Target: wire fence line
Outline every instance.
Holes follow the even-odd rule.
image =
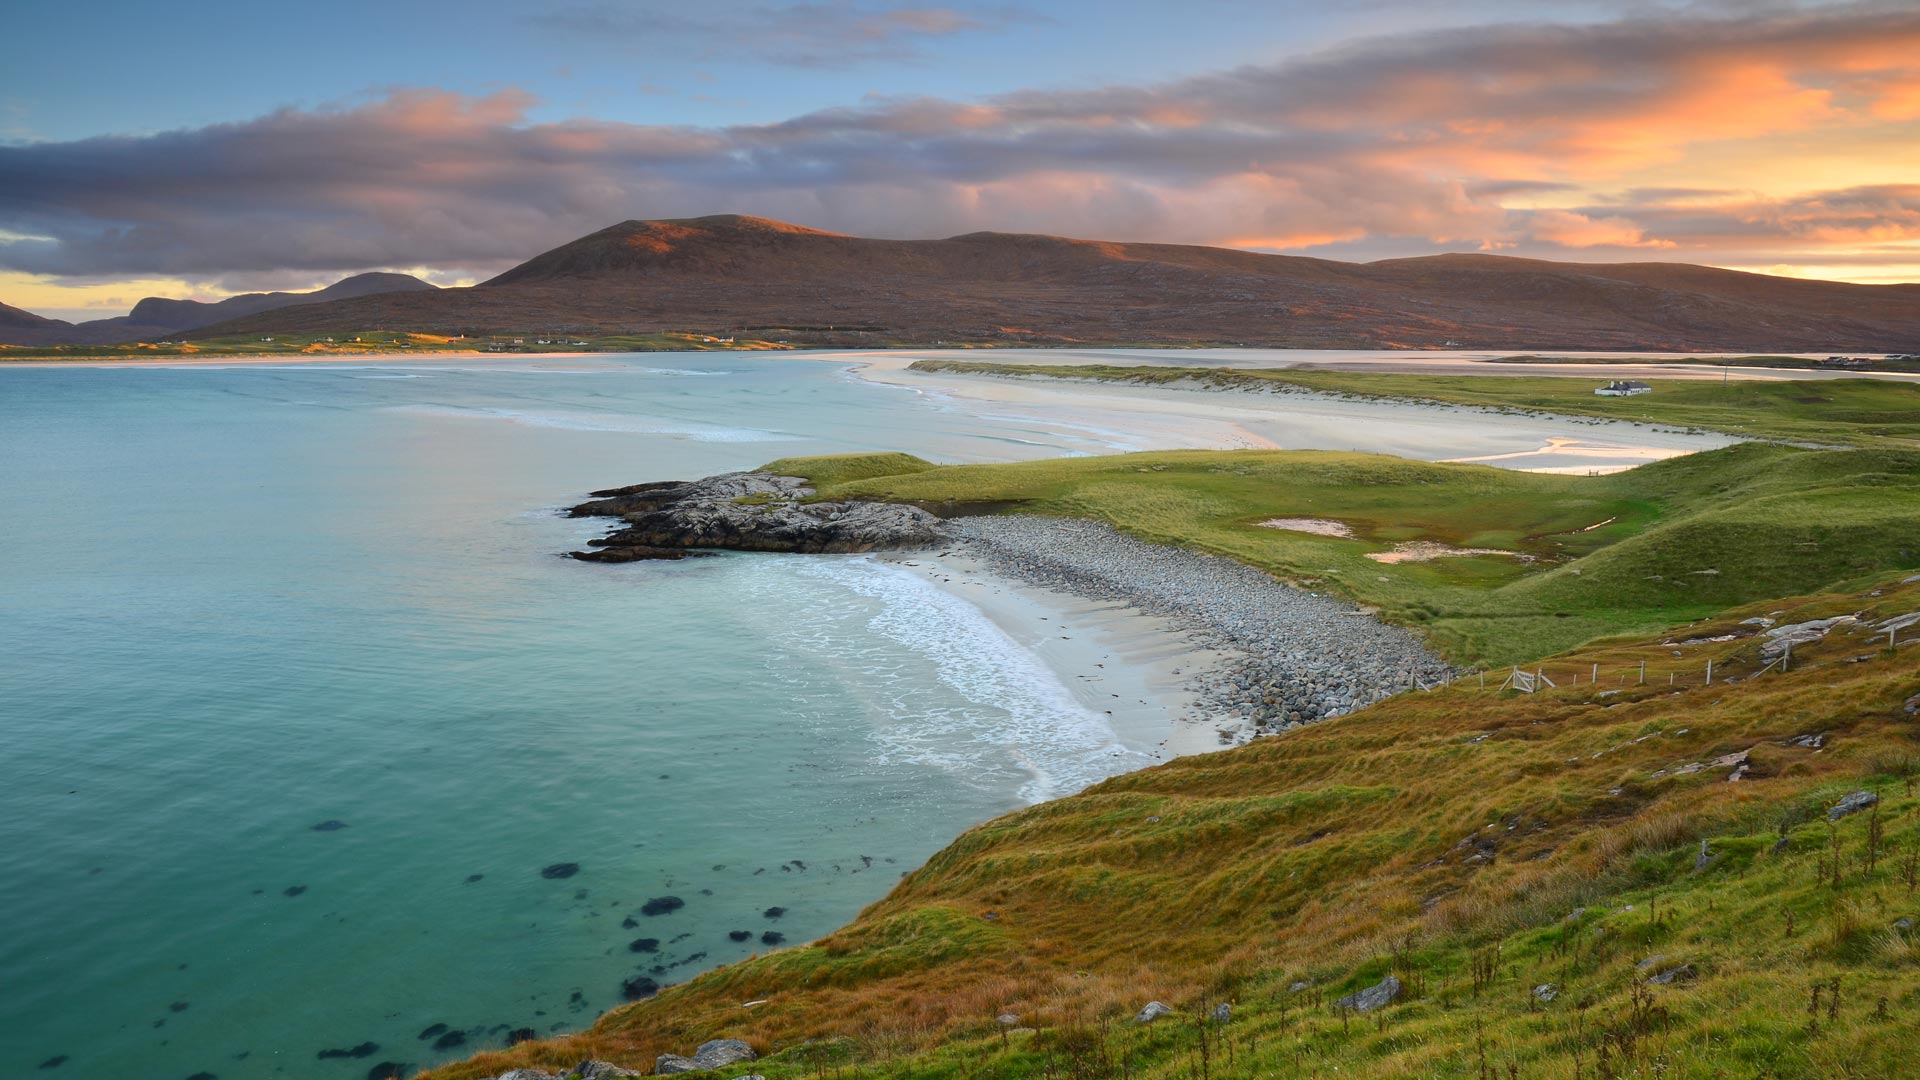
[[[1779,674],[1828,663],[1796,661],[1789,643],[1779,655],[1755,668],[1748,662],[1726,658],[1667,664],[1639,660],[1627,666],[1591,662],[1580,665],[1553,662],[1474,670],[1455,678],[1428,682],[1409,672],[1408,689],[1432,693],[1447,691],[1536,693],[1556,689],[1587,686],[1603,691],[1650,685],[1683,688],[1735,684],[1771,674]],[[1863,643],[1887,655],[1920,643],[1920,635],[1901,639],[1896,627]],[[1862,657],[1852,657],[1839,663],[1854,662]]]

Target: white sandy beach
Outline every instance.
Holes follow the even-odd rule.
[[[977,608],[1018,644],[1040,658],[1089,711],[1106,715],[1124,744],[1159,760],[1222,749],[1221,727],[1238,728],[1234,722],[1202,713],[1186,686],[1190,678],[1216,664],[1222,654],[1198,644],[1167,619],[1142,613],[1119,603],[1092,601],[1019,582],[994,572],[964,550],[928,551],[878,556],[917,573],[941,589]]]

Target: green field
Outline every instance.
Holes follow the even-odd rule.
[[[1422,628],[1450,658],[1467,665],[1523,661],[1609,634],[1645,632],[1700,618],[1761,597],[1799,594],[1885,569],[1920,567],[1920,450],[1813,451],[1751,442],[1600,477],[1560,476],[1342,452],[1302,451],[1177,451],[936,468],[904,455],[848,456],[773,461],[766,470],[811,477],[823,498],[855,497],[915,502],[941,513],[983,508],[1095,519],[1151,542],[1184,546],[1234,558],[1305,587],[1336,593],[1378,608],[1385,619]],[[1387,565],[1367,558],[1410,540],[1502,552]],[[1349,526],[1351,539],[1260,526],[1272,518],[1319,518]]]
[[[1592,392],[1600,379],[1549,377],[1430,376],[1305,370],[1230,369],[1096,365],[1048,366],[923,359],[911,366],[916,370],[1027,378],[1090,379],[1148,385],[1179,383],[1220,389],[1311,392],[1358,398],[1414,399],[1480,407],[1592,417],[1725,432],[1752,438],[1847,446],[1920,446],[1920,383],[1869,379],[1734,381],[1651,379],[1652,393],[1623,398],[1599,397]]]
[[[1513,364],[1578,364],[1599,366],[1653,364],[1720,368],[1724,366],[1774,368],[1788,370],[1817,370],[1824,367],[1819,360],[1799,356],[1767,355],[1678,357],[1667,356],[1641,357],[1625,354],[1598,356],[1587,355],[1559,356],[1548,354],[1517,354],[1496,359],[1490,362]],[[1920,360],[1904,359],[1885,359],[1885,354],[1865,354],[1871,361],[1871,370],[1889,372],[1920,373]]]

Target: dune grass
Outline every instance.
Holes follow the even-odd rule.
[[[968,831],[840,933],[715,971],[604,1016],[589,1032],[491,1054],[432,1072],[436,1080],[470,1080],[518,1066],[565,1066],[591,1055],[638,1067],[712,1037],[745,1037],[766,1057],[717,1075],[898,1078],[1529,1077],[1813,1078],[1906,1076],[1920,1019],[1920,939],[1895,920],[1920,916],[1920,758],[1906,701],[1920,691],[1915,641],[1887,651],[1875,624],[1920,609],[1920,584],[1883,574],[1844,592],[1766,601],[1690,629],[1686,640],[1624,639],[1542,661],[1561,686],[1532,696],[1480,689],[1470,680],[1224,751],[1114,778],[1079,795],[1026,809]],[[1784,621],[1857,614],[1860,620],[1798,650],[1792,670],[1759,672],[1761,637],[1742,620],[1769,612]],[[1406,986],[1396,1003],[1372,1015],[1336,1009],[1336,998],[1392,974]],[[1857,789],[1879,794],[1878,808],[1829,823],[1824,810]],[[1149,1027],[1128,1019],[1150,999],[1177,1011]],[[1204,1019],[1218,1002],[1233,1003],[1229,1023]],[[1707,658],[1721,674],[1711,687],[1699,677]]]
[[[1489,408],[1547,412],[1719,431],[1754,438],[1839,446],[1891,446],[1911,448],[1920,445],[1920,384],[1887,380],[1854,379],[1717,382],[1713,380],[1651,379],[1652,393],[1617,399],[1593,394],[1604,378],[1533,377],[1435,376],[1304,370],[1226,369],[1097,365],[1047,366],[922,359],[911,366],[914,370],[1028,378],[1087,379],[1149,385],[1194,384],[1217,389],[1312,392],[1354,397],[1413,399]]]
[[[1761,597],[1803,593],[1880,569],[1920,567],[1920,451],[1813,451],[1763,444],[1743,444],[1600,477],[1562,476],[1344,452],[1302,451],[1175,451],[995,464],[932,467],[903,455],[789,459],[766,468],[813,478],[822,497],[911,501],[943,513],[1011,510],[1100,520],[1149,542],[1184,546],[1237,559],[1307,588],[1334,592],[1379,609],[1384,618],[1423,629],[1450,658],[1465,664],[1509,663],[1564,649],[1602,635],[1652,631]],[[1503,553],[1384,564],[1367,557],[1415,540]],[[1328,519],[1350,527],[1351,539],[1262,526],[1275,518]]]

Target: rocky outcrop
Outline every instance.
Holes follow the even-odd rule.
[[[903,504],[844,501],[805,502],[814,491],[804,479],[751,472],[725,474],[691,482],[652,483],[595,492],[596,499],[571,508],[570,516],[619,516],[626,527],[588,545],[595,550],[571,553],[576,560],[608,562],[681,558],[705,549],[809,553],[848,553],[925,544],[934,541],[939,519],[925,510]]]
[[[756,1060],[757,1054],[746,1042],[736,1039],[717,1039],[701,1044],[691,1058],[670,1054],[660,1055],[656,1062],[655,1075],[668,1075],[717,1069],[740,1062]]]

